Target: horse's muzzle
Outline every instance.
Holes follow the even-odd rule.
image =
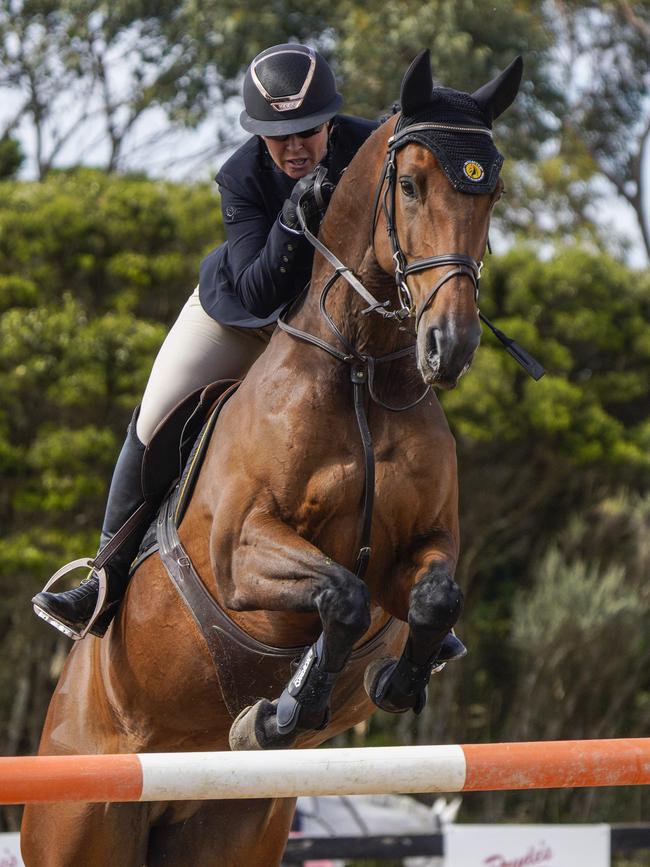
[[[420,372],[425,382],[431,386],[443,389],[453,389],[457,384],[459,379],[470,367],[475,353],[480,342],[481,331],[478,319],[460,325],[454,318],[443,317],[434,322],[422,320],[418,329],[417,342],[417,361]]]

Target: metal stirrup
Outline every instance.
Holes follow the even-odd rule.
[[[35,613],[42,619],[73,640],[81,640],[86,636],[103,609],[107,597],[108,583],[104,567],[95,568],[93,558],[79,558],[68,563],[59,569],[47,582],[42,592],[47,592],[53,585],[70,572],[80,568],[87,568],[96,575],[99,583],[98,596],[94,611],[85,627],[77,631],[58,620],[35,603],[33,605]]]

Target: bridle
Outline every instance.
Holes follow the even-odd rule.
[[[474,301],[478,304],[480,275],[483,263],[461,253],[448,253],[414,260],[408,263],[399,242],[395,220],[397,180],[396,157],[397,150],[409,142],[411,134],[450,128],[446,125],[434,123],[418,123],[404,127],[388,139],[388,150],[378,185],[375,193],[371,229],[371,244],[373,248],[380,202],[391,247],[400,308],[396,312],[399,319],[415,316],[415,328],[416,332],[423,314],[444,284],[454,277],[464,275],[470,279],[474,288]],[[442,275],[434,285],[417,313],[406,278],[410,274],[448,265],[456,266]],[[457,125],[453,127],[455,132],[484,133],[491,137],[491,132],[481,128]]]
[[[481,132],[491,136],[491,131],[481,128],[458,125],[452,126],[434,123],[419,123],[406,126],[388,139],[387,146],[388,150],[374,195],[370,243],[374,249],[374,237],[380,204],[385,218],[387,231],[391,245],[395,280],[397,285],[399,307],[392,310],[390,300],[379,302],[363,285],[352,271],[346,266],[309,230],[299,203],[298,215],[304,235],[309,241],[334,268],[334,273],[325,286],[326,293],[341,276],[367,302],[368,307],[362,310],[362,314],[379,313],[383,318],[401,322],[405,319],[415,317],[416,331],[423,314],[444,284],[457,275],[466,275],[473,283],[475,303],[478,301],[480,277],[482,263],[465,254],[457,253],[448,253],[407,262],[399,241],[395,219],[396,185],[396,152],[407,143],[408,138],[412,133],[443,129],[471,133]],[[433,287],[417,312],[406,279],[410,274],[446,265],[456,266],[442,276]],[[320,167],[315,177],[314,192],[317,203],[323,201],[321,189],[326,177],[326,168]]]

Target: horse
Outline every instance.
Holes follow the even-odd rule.
[[[454,652],[453,628],[462,610],[462,593],[453,576],[459,553],[458,500],[455,442],[433,388],[452,389],[470,365],[479,344],[478,281],[493,206],[501,195],[501,157],[491,141],[491,122],[515,99],[521,76],[521,59],[471,95],[433,85],[428,52],[421,52],[408,69],[401,88],[401,110],[378,127],[356,155],[335,190],[317,238],[304,228],[317,247],[310,287],[281,320],[266,350],[218,413],[195,489],[174,538],[137,567],[120,610],[103,641],[89,636],[72,647],[53,696],[42,735],[39,754],[84,754],[314,747],[368,718],[378,706],[395,714],[423,708],[429,678]],[[28,867],[155,867],[279,865],[296,805],[290,798],[243,801],[28,804],[22,826],[23,857]],[[182,603],[178,589],[192,572],[198,582],[194,606]],[[176,564],[176,585],[165,566]],[[170,512],[157,519],[167,527]]]

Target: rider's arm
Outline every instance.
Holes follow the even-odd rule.
[[[222,184],[220,188],[222,212],[228,247],[228,255],[233,277],[233,288],[242,304],[251,314],[263,318],[294,297],[304,288],[310,277],[314,250],[304,236],[285,227],[279,216],[273,221],[258,203],[248,200],[238,193]]]

